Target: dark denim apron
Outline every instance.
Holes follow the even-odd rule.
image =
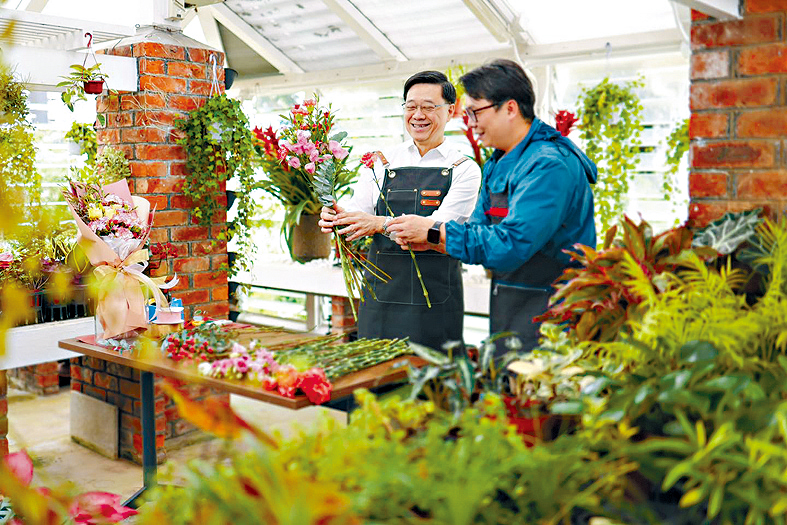
[[[552,284],[562,273],[567,266],[559,260],[538,252],[525,263],[513,271],[505,272],[493,270],[490,294],[490,333],[515,332],[523,345],[521,351],[529,351],[538,345],[538,339],[540,323],[534,323],[532,318],[542,314],[547,310],[549,297],[555,292]],[[486,213],[492,224],[499,224],[508,215],[508,193],[490,193],[490,208]],[[496,341],[497,349],[495,354],[500,355],[508,351],[505,345],[505,339]]]
[[[464,307],[462,278],[460,261],[433,250],[414,253],[432,306],[428,308],[410,253],[382,234],[375,234],[368,255],[369,260],[389,275],[390,279],[386,284],[366,274],[373,287],[376,300],[365,290],[359,313],[359,337],[374,338],[398,338],[409,337],[411,341],[439,350],[445,341],[462,341]],[[378,216],[409,214],[429,216],[437,209],[451,186],[453,170],[461,161],[448,168],[428,167],[401,167],[390,169],[384,160],[385,178],[381,189],[388,205],[380,197],[375,208]]]

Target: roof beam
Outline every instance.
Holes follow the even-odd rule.
[[[382,32],[349,0],[323,0],[327,7],[343,20],[356,34],[361,39],[384,61],[394,60],[399,61],[406,61],[407,57],[403,54],[399,48],[390,41],[386,35]]]
[[[603,39],[594,39],[546,45],[531,45],[521,50],[518,57],[512,46],[498,51],[436,57],[424,60],[413,60],[297,74],[276,75],[239,79],[233,87],[239,88],[243,97],[258,94],[287,93],[349,83],[362,83],[390,79],[403,79],[416,72],[429,69],[443,70],[456,65],[474,66],[496,58],[521,59],[526,67],[530,67],[624,56],[679,52],[683,41],[677,29],[666,30],[617,36]]]
[[[30,0],[27,6],[25,6],[24,10],[28,11],[41,13],[46,6],[49,0]]]
[[[526,39],[522,37],[523,30],[520,26],[517,13],[510,6],[506,0],[463,0],[464,4],[499,42],[507,42],[513,39],[519,43],[526,43]]]
[[[671,0],[696,10],[720,20],[734,20],[741,19],[739,4],[739,0]]]
[[[303,73],[303,69],[288,57],[279,49],[227,6],[223,4],[215,4],[203,8],[211,13],[215,19],[223,25],[274,67],[283,73]]]
[[[195,8],[195,10],[207,44],[211,47],[222,52],[225,56],[224,67],[230,67],[218,26],[218,24],[211,11],[203,8]]]

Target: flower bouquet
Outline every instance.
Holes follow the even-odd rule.
[[[357,173],[357,168],[348,168],[347,161],[351,148],[344,145],[346,133],[332,134],[335,119],[331,109],[319,106],[319,99],[316,97],[294,106],[287,115],[281,115],[284,123],[280,130],[275,130],[271,127],[265,130],[254,128],[254,141],[260,164],[268,176],[267,180],[260,182],[259,187],[278,199],[286,207],[286,213],[282,226],[282,231],[291,254],[293,254],[292,234],[294,226],[300,222],[302,215],[319,216],[322,205],[312,186],[315,174],[322,163],[331,160],[335,163],[335,172],[333,193],[338,199],[348,193]]]
[[[145,290],[152,294],[158,307],[169,306],[161,290],[174,286],[176,279],[165,285],[165,278],[152,279],[141,272],[147,267],[148,251],[142,248],[150,233],[153,215],[148,201],[142,197],[131,196],[127,182],[122,180],[105,186],[71,183],[63,192],[78,228],[77,243],[81,246],[94,268],[98,291],[96,311],[97,324],[97,342],[114,338],[128,338],[147,328],[148,322],[145,297]]]

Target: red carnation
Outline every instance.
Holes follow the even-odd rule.
[[[556,113],[555,119],[556,125],[555,124],[556,129],[560,132],[562,136],[568,136],[571,130],[574,125],[578,120],[575,115],[575,114],[565,110],[561,110]]]
[[[317,368],[313,368],[301,374],[300,388],[311,402],[315,404],[321,404],[331,399],[332,386],[325,374],[324,370]]]

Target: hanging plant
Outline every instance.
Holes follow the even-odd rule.
[[[216,194],[222,191],[222,183],[236,176],[240,187],[236,192],[237,216],[229,226],[227,234],[221,236],[222,241],[234,236],[239,244],[239,255],[231,271],[235,271],[240,268],[247,269],[253,246],[250,241],[249,230],[254,211],[254,204],[251,197],[254,181],[253,163],[255,155],[249,123],[238,102],[223,94],[211,98],[201,107],[191,111],[186,119],[178,119],[174,125],[184,134],[177,142],[187,150],[187,176],[182,192],[193,201],[194,207],[193,212],[200,225],[207,226],[212,224],[214,214],[225,207],[216,200]]]
[[[89,124],[74,122],[68,132],[66,133],[65,138],[75,143],[79,146],[80,154],[87,154],[87,165],[91,166],[95,163],[97,152],[97,136],[93,125]]]
[[[679,169],[680,164],[683,158],[688,151],[690,143],[689,134],[689,119],[685,119],[674,129],[667,138],[667,147],[666,158],[667,170],[664,176],[664,192],[665,200],[668,200],[675,191],[676,187],[675,177]]]
[[[583,90],[578,102],[580,117],[580,138],[584,141],[586,154],[597,165],[599,176],[594,191],[596,202],[596,220],[601,232],[605,231],[619,220],[623,213],[633,172],[640,160],[638,156],[642,142],[639,138],[642,130],[642,116],[643,108],[635,90],[645,85],[641,79],[617,85],[606,78],[597,85]]]

